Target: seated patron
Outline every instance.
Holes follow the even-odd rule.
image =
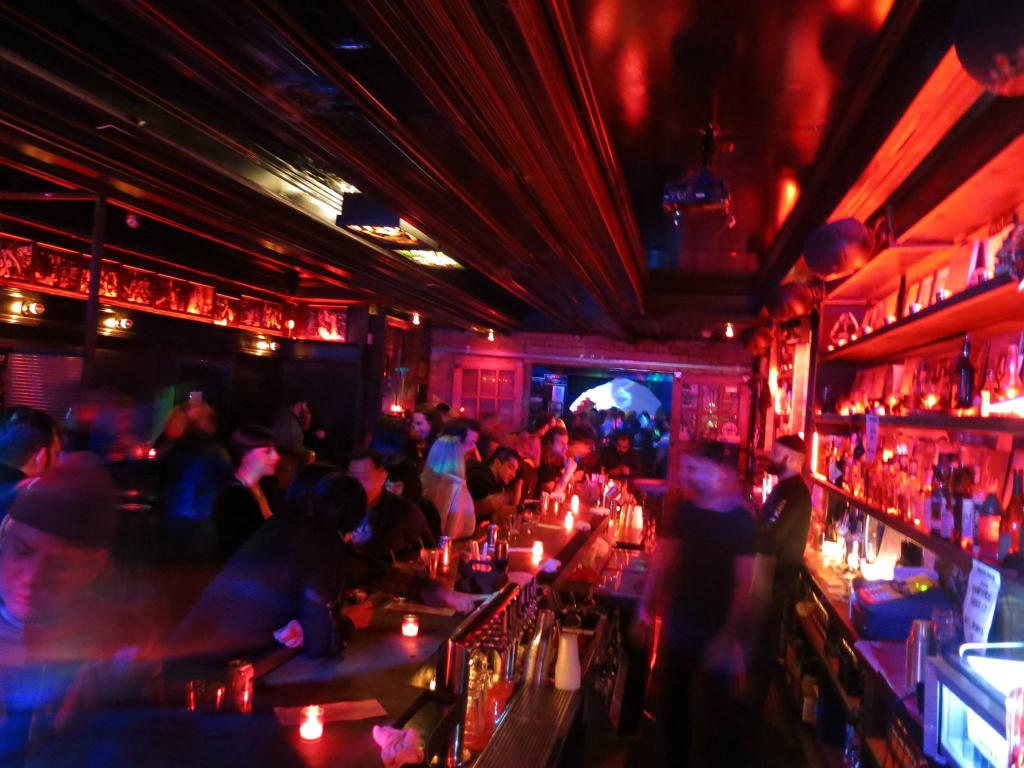
[[[446,435],[439,438],[431,449],[422,477],[425,498],[429,499],[440,512],[442,533],[454,539],[461,539],[471,536],[475,530],[476,522],[474,503],[466,483],[465,448],[458,438],[452,435]]]
[[[366,494],[359,482],[330,466],[312,465],[301,470],[289,492],[288,505],[283,513],[273,516],[246,541],[209,586],[168,643],[168,657],[199,656],[215,658],[221,661],[272,649],[280,642],[311,656],[331,656],[339,653],[352,628],[342,614],[346,548],[343,540],[365,516]]]
[[[214,519],[217,535],[217,547],[219,559],[226,562],[263,522],[272,516],[272,511],[261,484],[262,479],[274,476],[279,458],[275,446],[275,435],[268,429],[257,426],[247,426],[236,430],[231,437],[230,446],[237,467],[233,478],[223,486],[215,504]]]
[[[404,453],[406,458],[415,466],[418,472],[422,472],[430,447],[440,432],[443,425],[442,417],[436,409],[426,404],[421,404],[416,406],[412,414]]]
[[[404,458],[398,457],[387,463],[387,480],[384,487],[388,492],[401,497],[415,504],[419,507],[425,518],[435,541],[441,536],[440,514],[432,502],[428,499],[424,498],[422,481],[414,466]]]
[[[359,481],[367,495],[369,508],[367,513],[355,531],[353,538],[355,547],[373,557],[384,560],[403,559],[417,555],[422,546],[433,547],[435,542],[425,517],[418,506],[407,500],[386,490],[385,486],[388,476],[382,455],[370,449],[354,453],[349,459],[348,474]]]
[[[589,428],[575,428],[571,434],[563,427],[555,426],[548,430],[542,443],[542,462],[538,472],[539,490],[557,494],[564,494],[569,484],[581,480],[585,470],[584,465],[593,454],[596,441],[593,430]],[[596,467],[585,471],[593,471]]]
[[[42,411],[25,407],[17,407],[3,411],[0,415],[0,520],[6,515],[18,486],[28,478],[40,475],[56,461],[61,449],[57,426],[51,417]]]
[[[518,504],[522,484],[516,482],[520,466],[520,457],[514,449],[500,446],[493,454],[487,464],[479,463],[467,469],[467,484],[475,505],[477,521],[494,519],[502,506]]]
[[[468,418],[460,417],[447,420],[439,435],[454,437],[459,441],[463,451],[464,462],[467,466],[480,460],[478,449],[481,430],[480,422]]]
[[[28,744],[45,738],[87,710],[135,697],[142,687],[140,659],[147,623],[128,618],[102,588],[111,567],[110,549],[117,523],[114,485],[100,461],[91,454],[74,453],[41,474],[18,493],[0,529],[0,703],[4,715],[0,720],[0,760],[15,759]]]
[[[603,449],[600,455],[600,464],[603,470],[610,478],[627,478],[638,474],[640,466],[639,458],[632,448],[632,440],[629,434],[624,432],[619,432],[614,437],[612,444]]]

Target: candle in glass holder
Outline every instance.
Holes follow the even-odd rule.
[[[574,530],[575,524],[574,516],[572,510],[565,515],[564,522],[564,527],[567,532],[571,532]]]
[[[402,634],[407,637],[417,637],[419,630],[419,622],[418,617],[414,614],[407,614],[403,616],[401,628]]]
[[[570,505],[572,514],[578,514],[580,505],[580,503],[578,495],[573,495],[571,499]]]
[[[539,564],[544,554],[544,547],[542,542],[538,540],[533,543],[532,550],[532,557],[534,564]]]
[[[302,708],[302,721],[300,725],[300,737],[306,741],[314,741],[319,740],[322,736],[324,728],[323,721],[323,709],[319,706],[314,705]]]

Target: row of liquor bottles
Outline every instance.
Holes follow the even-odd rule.
[[[1005,465],[981,448],[966,446],[951,452],[939,452],[932,443],[914,441],[898,442],[897,450],[883,449],[873,461],[869,461],[860,434],[849,436],[832,436],[825,439],[822,454],[823,467],[829,481],[856,496],[913,526],[922,532],[953,543],[980,559],[1000,563],[1021,549],[1020,537],[1024,518],[1024,471],[1012,471],[1012,490],[1005,504],[1001,501]]]

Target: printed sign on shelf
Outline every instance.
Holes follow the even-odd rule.
[[[969,578],[966,596],[964,600],[963,618],[965,642],[987,642],[993,619],[1001,583],[1001,577],[998,570],[975,560]]]

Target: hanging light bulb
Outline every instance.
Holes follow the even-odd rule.
[[[730,321],[725,324],[725,336],[730,339],[735,337],[735,330],[733,325]]]
[[[412,316],[412,324],[418,327],[421,323],[421,319],[419,313],[414,312]]]
[[[487,340],[492,343],[495,339],[495,335],[493,329],[489,329],[488,331]]]

